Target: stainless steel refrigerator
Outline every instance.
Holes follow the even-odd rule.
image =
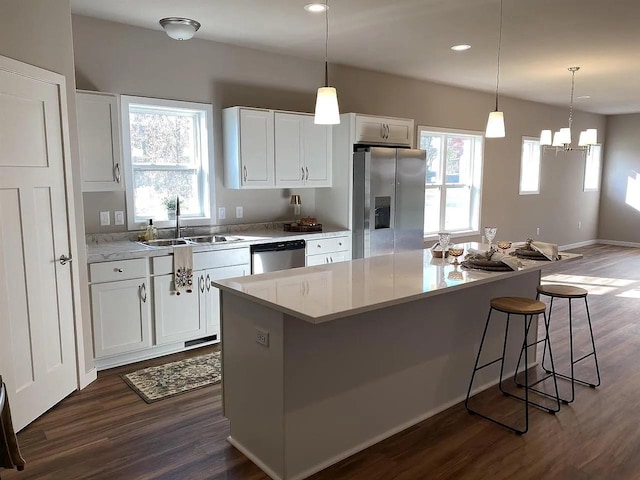
[[[423,249],[426,156],[425,151],[397,148],[375,147],[367,147],[356,150],[353,156],[353,212],[352,216],[353,258],[360,258],[387,254],[405,250]]]

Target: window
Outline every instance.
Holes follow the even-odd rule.
[[[601,145],[592,145],[587,152],[585,164],[584,183],[584,192],[593,191],[599,191],[601,164]]]
[[[522,144],[519,194],[521,195],[532,194],[540,194],[540,165],[541,156],[539,139],[527,137],[523,137]]]
[[[175,212],[175,198],[180,197],[181,215],[186,224],[194,224],[211,217],[209,180],[210,156],[212,152],[212,109],[210,105],[186,102],[127,96],[122,96],[123,139],[127,192],[127,209],[130,229],[141,228],[151,217],[158,226],[170,226]]]
[[[479,226],[483,136],[477,132],[459,131],[448,131],[436,128],[418,126],[420,148],[426,151],[427,163],[425,183],[425,213],[424,232],[425,236],[436,235],[439,231],[472,233],[478,232]]]

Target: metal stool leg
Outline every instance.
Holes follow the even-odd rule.
[[[599,387],[601,384],[601,380],[598,362],[595,344],[591,321],[590,314],[588,306],[587,297],[584,297],[585,303],[585,307],[587,315],[588,323],[590,334],[594,359],[596,369],[597,379],[597,384],[589,384],[590,387],[593,388]]]
[[[475,413],[468,407],[468,402],[471,395],[471,391],[476,372],[479,370],[478,365],[483,346],[488,328],[493,308],[490,308],[488,316],[485,325],[481,341],[476,358],[473,371],[466,398],[465,402],[465,406],[470,412]]]

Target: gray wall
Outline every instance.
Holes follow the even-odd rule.
[[[323,74],[321,62],[315,62],[195,39],[185,42],[172,41],[164,33],[85,17],[73,16],[76,69],[78,88],[213,103],[218,126],[221,108],[234,105],[243,105],[305,111],[313,111],[316,89]],[[500,102],[506,116],[507,138],[486,140],[482,223],[498,225],[500,238],[524,238],[535,235],[535,227],[541,227],[540,238],[566,245],[596,238],[598,217],[599,193],[582,193],[584,158],[579,152],[558,155],[548,154],[543,158],[541,195],[518,196],[519,167],[522,136],[538,136],[541,129],[564,126],[568,117],[568,107],[554,107],[521,100],[505,98]],[[447,127],[483,131],[488,113],[493,107],[494,95],[348,67],[337,66],[331,69],[331,81],[338,89],[341,111],[395,116],[415,119],[417,125]],[[232,212],[235,205],[244,205],[246,221],[266,221],[290,217],[287,192],[279,190],[255,191],[236,191],[225,189],[222,184],[221,135],[218,127],[215,134],[216,148],[216,203]],[[124,209],[124,194],[120,193],[84,194],[87,232],[104,231],[97,224],[99,210],[106,204],[111,209]],[[574,134],[587,127],[598,128],[602,141],[606,122],[605,116],[574,112]],[[304,213],[313,213],[315,198],[313,190],[301,190]],[[240,223],[227,217],[226,223]]]
[[[0,55],[8,57],[58,73],[66,77],[66,84],[68,105],[72,172],[65,172],[73,176],[74,192],[69,192],[75,199],[75,215],[77,235],[80,239],[77,246],[76,262],[80,264],[79,275],[84,343],[87,347],[80,361],[81,368],[87,373],[93,366],[93,359],[88,289],[88,277],[86,267],[86,252],[84,238],[84,216],[81,198],[79,152],[78,148],[75,91],[75,80],[71,20],[69,0],[0,0]]]
[[[640,174],[640,114],[608,116],[607,131],[607,140],[605,147],[606,168],[603,173],[602,180],[598,239],[640,244],[640,205],[632,201],[635,207],[627,203],[628,186],[632,187],[637,184],[631,180]],[[634,192],[640,201],[640,189]]]

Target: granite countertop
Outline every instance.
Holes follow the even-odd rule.
[[[172,253],[173,247],[151,247],[126,238],[132,234],[129,233],[119,234],[91,235],[87,236],[87,262],[91,263],[168,255]],[[202,252],[244,247],[254,244],[267,243],[276,241],[304,239],[308,240],[350,235],[350,231],[342,229],[325,227],[322,232],[287,232],[273,228],[262,228],[246,229],[229,232],[215,232],[216,235],[228,236],[243,239],[226,242],[211,244],[200,244],[190,245],[194,252]]]
[[[517,271],[486,271],[467,269],[433,257],[430,250],[425,249],[309,267],[279,271],[230,279],[217,280],[212,283],[220,289],[288,314],[314,324],[320,323],[415,300],[475,286],[542,269],[553,265],[583,258],[578,254],[562,253],[561,259],[556,261],[544,261],[520,259]],[[468,243],[466,249],[477,248],[478,244]]]

